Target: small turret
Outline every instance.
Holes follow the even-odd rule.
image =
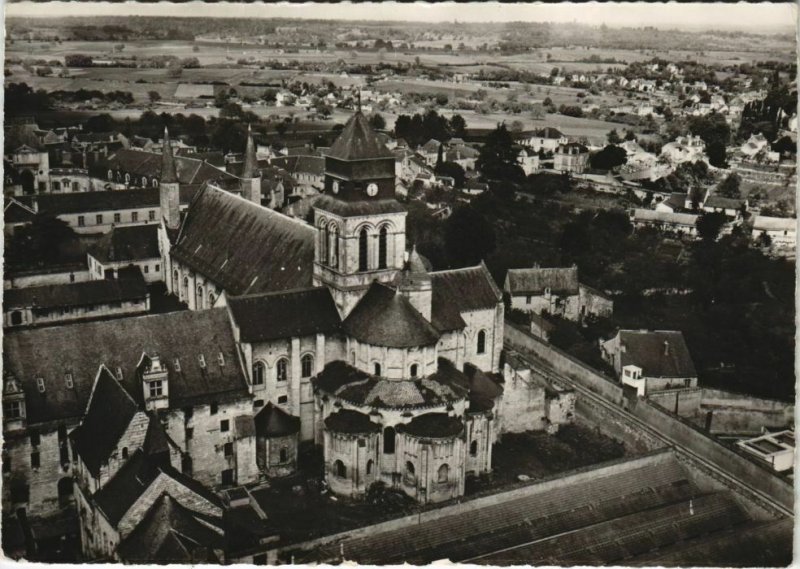
[[[394,283],[399,293],[405,296],[422,316],[430,322],[432,315],[432,280],[414,245],[404,264],[403,270],[398,273]]]
[[[173,230],[179,229],[180,223],[180,198],[179,185],[175,162],[167,128],[165,128],[162,155],[162,163],[159,187],[160,193],[160,200],[161,214],[165,221],[166,227]]]
[[[243,197],[257,204],[261,205],[261,179],[258,173],[258,164],[254,142],[250,126],[248,126],[247,142],[245,151],[243,171],[242,175]]]

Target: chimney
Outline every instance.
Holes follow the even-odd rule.
[[[167,128],[165,126],[164,137],[164,142],[162,150],[162,161],[160,177],[159,191],[161,214],[164,220],[167,228],[175,230],[179,228],[180,224],[180,202],[179,185],[174,158]]]

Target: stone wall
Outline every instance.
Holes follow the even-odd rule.
[[[544,386],[533,379],[531,369],[514,369],[507,361],[504,366],[504,389],[497,415],[499,435],[507,432],[516,433],[534,430],[545,430],[547,415]]]

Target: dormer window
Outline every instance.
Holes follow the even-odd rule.
[[[9,401],[4,404],[4,415],[6,419],[17,419],[22,418],[22,401]]]
[[[118,381],[122,381],[123,379],[123,375],[122,368],[118,366],[117,366],[115,371],[116,373],[116,377]]]
[[[36,380],[37,384],[37,388],[40,393],[44,393],[45,391],[45,382],[43,377],[37,377]]]
[[[221,367],[225,365],[225,361],[224,354],[221,352],[219,352],[218,355],[218,362]]]
[[[181,370],[180,362],[179,358],[175,358],[173,364],[174,362],[174,368],[176,372],[180,372]]]
[[[205,369],[206,365],[206,364],[203,353],[198,356],[198,361],[201,368]]]
[[[66,387],[71,390],[74,386],[73,378],[72,373],[68,372],[65,375],[65,379]]]
[[[163,380],[155,380],[148,382],[149,397],[153,398],[156,397],[161,397],[163,394]]]

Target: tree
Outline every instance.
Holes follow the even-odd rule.
[[[179,60],[173,60],[169,65],[167,69],[167,77],[172,78],[178,78],[182,75],[183,67]]]
[[[152,90],[148,92],[148,96],[151,103],[155,103],[161,99],[160,93],[158,91]]]
[[[456,188],[460,188],[464,185],[466,173],[463,167],[458,163],[447,161],[445,161],[435,167],[435,172],[437,175],[450,177],[454,179]]]
[[[708,155],[710,165],[723,168],[726,164],[726,148],[730,138],[730,128],[724,116],[717,113],[712,113],[705,116],[693,117],[689,122],[689,129],[693,135],[699,136],[706,144],[706,151]]]
[[[382,115],[378,113],[374,113],[369,117],[369,122],[372,128],[376,130],[381,130],[385,129],[386,125],[386,121]]]
[[[6,244],[6,260],[10,267],[18,268],[56,264],[62,260],[63,252],[77,241],[77,235],[65,221],[48,215],[37,214],[31,223],[18,229],[8,240]]]
[[[445,246],[451,266],[455,268],[476,265],[495,249],[495,236],[493,228],[480,212],[468,205],[463,205],[456,208],[445,224]]]
[[[521,133],[524,129],[524,125],[522,121],[518,120],[513,120],[510,127],[511,132],[516,133]]]
[[[717,189],[719,194],[725,197],[737,199],[741,197],[740,185],[741,179],[739,175],[735,172],[733,172],[726,177],[719,185]]]
[[[437,160],[435,165],[435,169],[436,168],[440,167],[443,163],[443,155],[444,153],[443,144],[440,143],[437,152]]]
[[[91,116],[86,122],[84,126],[85,129],[90,132],[107,132],[116,130],[117,124],[113,117],[110,114],[104,113],[103,114]]]
[[[618,166],[625,164],[627,160],[627,152],[621,147],[609,144],[602,150],[591,156],[590,161],[592,168],[602,170],[610,170]]]
[[[454,114],[450,119],[449,124],[451,132],[454,137],[463,138],[465,134],[466,128],[466,122],[462,116],[458,114]]]
[[[614,145],[618,144],[622,142],[622,140],[618,133],[616,129],[612,129],[607,135],[607,140],[609,144]]]
[[[517,162],[517,156],[518,152],[514,147],[513,139],[505,124],[501,123],[487,136],[485,144],[481,148],[475,167],[480,171],[483,179],[510,182],[518,182],[524,180],[524,172]]]
[[[700,215],[697,220],[696,223],[697,232],[704,241],[708,242],[712,242],[717,240],[723,227],[727,220],[725,214],[721,212],[707,212]]]

